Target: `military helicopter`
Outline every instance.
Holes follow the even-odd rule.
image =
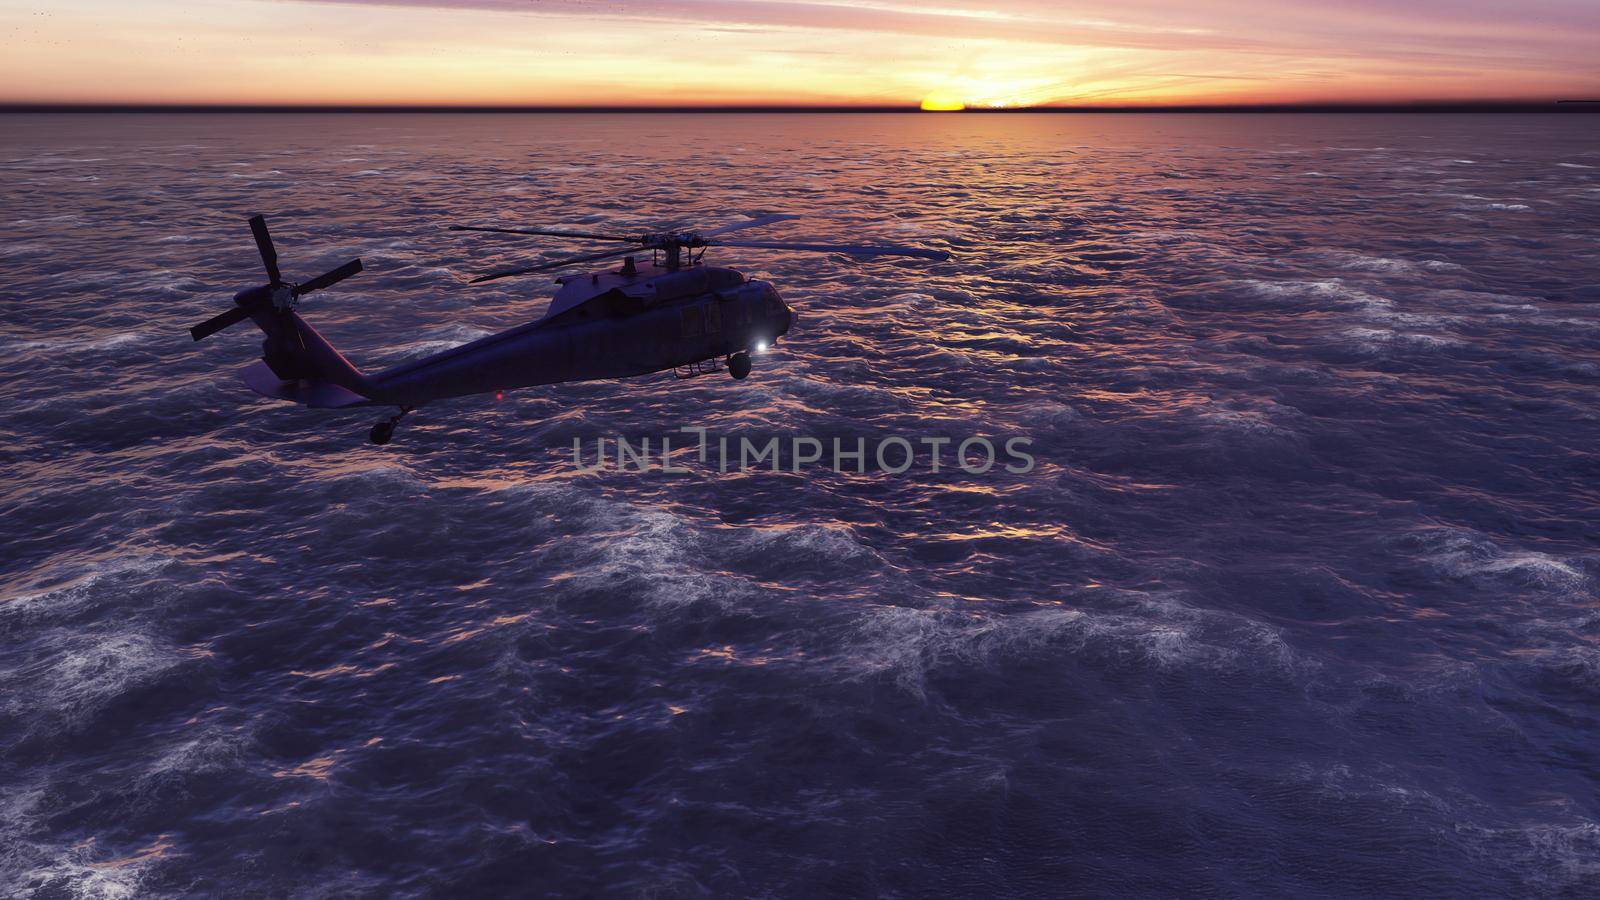
[[[779,214],[754,218],[705,231],[670,231],[632,235],[549,229],[451,225],[449,230],[519,236],[548,236],[623,243],[621,248],[488,273],[469,281],[479,283],[622,257],[620,268],[562,277],[544,315],[537,320],[370,375],[360,372],[297,313],[300,299],[363,271],[359,258],[301,284],[284,280],[263,215],[248,220],[269,281],[234,294],[235,307],[189,329],[195,342],[249,318],[265,333],[262,360],[241,370],[244,383],[259,394],[316,408],[395,406],[399,412],[371,427],[370,441],[387,445],[402,418],[424,404],[448,398],[563,382],[622,378],[669,370],[681,379],[726,370],[736,380],[751,374],[751,354],[771,347],[793,326],[796,316],[769,282],[749,279],[732,269],[703,265],[703,254],[709,246],[808,251],[863,256],[894,255],[945,261],[947,252],[902,246],[871,246],[725,240],[723,234],[798,218]],[[648,264],[634,258],[645,250],[651,254]]]

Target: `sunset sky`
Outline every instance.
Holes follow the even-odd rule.
[[[916,104],[927,99],[975,106],[1530,100],[1600,96],[1600,0],[1415,0],[1279,0],[1272,2],[1153,0],[929,0],[681,0],[672,3],[503,0],[195,0],[0,2],[0,102],[640,105],[703,104]]]

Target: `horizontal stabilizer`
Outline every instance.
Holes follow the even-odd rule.
[[[287,381],[282,379],[264,362],[258,362],[241,370],[241,378],[248,387],[263,396],[299,403],[312,408],[342,408],[371,405],[375,403],[372,399],[329,382],[317,380],[303,380]]]

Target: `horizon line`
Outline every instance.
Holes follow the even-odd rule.
[[[0,103],[0,114],[37,113],[318,113],[323,114],[414,113],[529,114],[808,113],[924,113],[947,116],[952,114],[1241,113],[1600,113],[1600,100],[1560,100],[1548,101],[1422,101],[1389,103],[1341,102],[1240,104],[1167,104],[1088,106],[1084,105],[1046,105],[1022,107],[975,107],[946,111],[926,111],[915,105],[775,104],[595,105],[417,104],[220,104],[194,103]]]

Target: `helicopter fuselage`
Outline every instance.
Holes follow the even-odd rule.
[[[369,376],[364,393],[377,403],[413,407],[445,398],[562,382],[622,378],[677,368],[766,347],[789,330],[795,316],[770,282],[746,279],[734,270],[705,267],[671,270],[645,266],[633,271],[597,273],[563,279],[563,287],[542,319]]]
[[[372,443],[387,444],[401,418],[416,408],[442,399],[563,382],[624,378],[672,369],[679,376],[707,374],[726,358],[728,374],[741,380],[751,373],[750,351],[763,351],[791,328],[796,317],[769,282],[747,279],[736,270],[703,265],[701,258],[707,246],[723,246],[863,256],[896,256],[943,260],[950,255],[945,251],[906,246],[727,240],[723,234],[797,218],[786,214],[767,214],[706,231],[655,232],[639,235],[567,230],[451,225],[451,230],[620,242],[628,247],[496,271],[470,280],[474,284],[622,257],[621,268],[556,279],[560,286],[541,319],[374,374],[362,373],[297,313],[302,297],[327,288],[364,270],[359,258],[302,283],[285,280],[264,216],[257,214],[248,221],[269,282],[235,293],[234,306],[188,329],[196,342],[249,319],[264,333],[262,360],[241,370],[243,382],[258,394],[319,409],[394,404],[400,412],[372,427]],[[634,253],[650,252],[649,264],[637,264]]]

